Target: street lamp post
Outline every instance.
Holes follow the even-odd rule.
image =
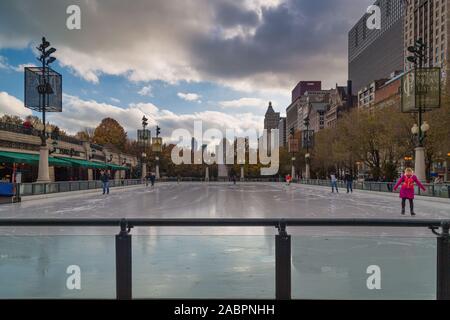
[[[146,128],[148,125],[148,120],[144,115],[142,119],[142,123],[143,131],[142,130],[143,138],[142,136],[143,144],[142,142],[143,148],[141,156],[141,162],[142,166],[141,177],[143,179],[145,179],[147,175],[147,171],[146,158],[147,157],[146,152],[148,138]]]
[[[156,179],[160,179],[159,161],[160,161],[159,155],[159,151],[158,150],[157,155],[155,158],[156,162],[155,171],[155,177]],[[161,132],[161,129],[158,125],[156,128],[156,138],[158,139]],[[161,146],[162,148],[162,145]]]
[[[293,128],[290,129],[291,141],[290,145],[292,155],[291,162],[292,166],[291,173],[291,179],[294,179],[296,171],[295,164],[296,159],[295,156],[294,144],[295,134],[295,129]]]
[[[310,122],[309,117],[304,120],[304,124],[306,128],[306,148],[305,161],[306,165],[305,174],[305,179],[308,180],[310,179],[310,155],[309,151],[310,143],[310,134],[309,130]]]
[[[429,125],[425,122],[423,122],[423,118],[424,108],[422,98],[422,94],[420,94],[418,104],[418,126],[416,123],[411,130],[412,134],[417,137],[416,141],[415,156],[415,173],[419,180],[426,181],[425,153],[424,144],[424,140],[426,136],[426,132],[430,129]],[[413,54],[406,59],[413,64],[415,70],[419,70],[423,68],[426,57],[427,45],[423,42],[422,37],[416,41],[414,46],[408,47],[408,51]]]
[[[448,164],[449,160],[448,160],[450,157],[450,151],[447,155],[447,158],[445,162],[444,163],[444,182],[450,181],[448,179]]]
[[[53,94],[53,90],[49,81],[49,65],[57,59],[50,56],[57,50],[53,48],[46,49],[51,45],[44,36],[40,45],[37,49],[40,53],[40,57],[38,59],[42,64],[42,78],[37,88],[40,97],[39,101],[42,112],[42,119],[43,127],[40,135],[41,141],[38,175],[37,183],[49,183],[50,181],[48,158],[49,156],[49,149],[47,145],[46,122],[46,112],[48,101],[48,95]]]

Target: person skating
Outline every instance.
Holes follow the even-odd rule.
[[[345,177],[346,184],[347,190],[347,194],[349,193],[353,193],[353,176],[349,173],[351,172],[346,172]]]
[[[332,193],[334,193],[334,189],[336,189],[336,192],[339,193],[337,183],[337,179],[335,174],[333,172],[330,176],[331,180]]]
[[[291,175],[289,173],[286,177],[286,182],[288,186],[290,186],[292,179]]]
[[[101,175],[100,179],[102,183],[103,193],[103,195],[108,194],[109,194],[109,183],[110,177],[108,172],[107,171],[103,171]]]
[[[407,168],[404,175],[399,179],[397,183],[394,187],[395,192],[401,184],[400,195],[402,208],[401,215],[405,215],[406,200],[409,200],[410,206],[410,210],[411,216],[415,216],[414,207],[414,200],[415,196],[414,187],[414,182],[424,191],[426,191],[425,187],[422,184],[414,174],[413,170],[411,168]]]
[[[154,187],[155,179],[156,177],[154,173],[152,172],[150,175],[151,188],[152,187]]]

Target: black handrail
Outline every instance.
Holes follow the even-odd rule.
[[[278,229],[278,233],[275,237],[275,277],[276,299],[283,300],[291,300],[291,237],[287,232],[287,227],[324,227],[328,226],[349,227],[428,227],[437,237],[437,300],[450,300],[450,220],[444,219],[317,219],[142,219],[136,218],[122,219],[15,219],[1,218],[0,227],[118,227],[121,231],[116,236],[116,291],[117,299],[132,299],[132,255],[131,236],[130,232],[133,227],[274,227]]]
[[[0,226],[20,227],[31,226],[64,227],[62,226],[85,227],[116,227],[121,225],[125,221],[129,227],[226,227],[279,227],[282,223],[288,227],[324,227],[328,226],[351,227],[400,227],[404,228],[413,227],[430,227],[439,228],[446,224],[450,224],[450,220],[442,219],[350,219],[343,218],[339,219],[269,219],[196,219],[148,219],[144,218],[104,219],[48,219],[44,218],[20,219],[0,218]]]

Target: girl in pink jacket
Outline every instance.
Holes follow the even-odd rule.
[[[395,192],[401,184],[400,195],[401,200],[402,198],[402,215],[405,215],[405,208],[407,199],[409,200],[410,206],[411,215],[413,216],[417,215],[414,212],[414,205],[413,201],[415,196],[414,183],[415,183],[424,191],[426,191],[425,187],[421,183],[414,174],[413,169],[407,168],[404,175],[401,177],[394,188]]]

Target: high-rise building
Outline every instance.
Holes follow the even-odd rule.
[[[294,89],[293,88],[292,95],[292,102],[304,95],[307,91],[317,91],[322,89],[322,85],[321,81],[300,81]]]
[[[298,110],[297,120],[298,126],[299,131],[306,131],[305,121],[308,117],[310,120],[310,130],[314,130],[311,125],[313,117],[315,122],[316,116],[315,112],[319,111],[324,111],[326,112],[329,106],[330,90],[320,90],[318,91],[310,91],[306,92],[300,100],[300,104]],[[317,131],[319,130],[319,126],[317,126]]]
[[[270,130],[277,129],[278,129],[280,118],[280,113],[275,112],[272,106],[272,104],[270,101],[269,104],[268,109],[265,115],[264,124],[264,129],[268,130],[268,133],[270,133]]]
[[[279,143],[280,147],[286,147],[287,145],[287,138],[286,121],[286,117],[281,117],[279,123],[279,128],[278,126],[279,132]]]
[[[450,0],[408,0],[405,8],[404,31],[404,40],[405,70],[407,71],[413,68],[413,65],[406,60],[411,53],[408,52],[407,48],[414,45],[415,41],[421,38],[428,47],[427,58],[425,62],[425,67],[441,67],[443,81],[447,78],[449,67],[449,44],[450,22]]]
[[[404,67],[403,23],[404,13],[404,0],[378,0],[373,3],[381,8],[381,29],[369,29],[367,26],[367,19],[372,16],[366,13],[348,33],[348,53],[349,75],[348,79],[352,81],[354,92],[357,92],[370,83],[378,79],[389,78],[390,74],[397,71],[403,71]],[[442,2],[438,0],[432,0],[431,2]],[[428,2],[426,1],[420,0],[420,2]]]
[[[286,135],[288,138],[290,130],[298,131],[302,130],[301,127],[301,120],[299,123],[299,112],[302,112],[302,109],[306,101],[305,94],[314,92],[318,92],[322,90],[322,85],[321,81],[300,81],[297,85],[292,92],[292,100],[291,105],[288,106],[286,110],[287,117],[286,118]]]
[[[344,112],[348,111],[354,107],[356,99],[353,96],[352,86],[352,82],[348,80],[347,87],[341,86],[336,85],[336,88],[330,90],[330,102],[329,100],[330,107],[325,116],[325,124],[327,128],[334,128],[337,126],[337,122]]]

